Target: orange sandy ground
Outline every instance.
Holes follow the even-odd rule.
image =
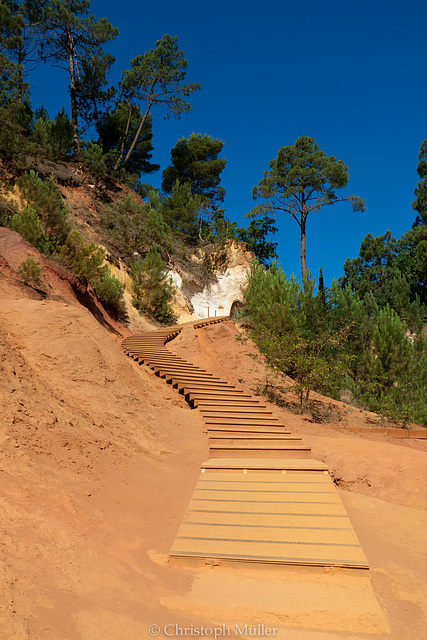
[[[427,491],[427,447],[425,441],[403,441],[390,437],[353,435],[346,430],[353,426],[366,426],[373,416],[341,404],[342,420],[336,424],[316,424],[274,406],[273,411],[312,447],[314,457],[325,461],[341,488],[339,492],[371,564],[369,579],[348,574],[259,569],[244,566],[187,568],[168,564],[167,555],[195,485],[201,463],[209,454],[201,417],[169,386],[122,354],[120,340],[127,330],[96,306],[90,311],[78,303],[68,282],[16,234],[0,229],[0,640],[147,640],[150,624],[177,625],[190,636],[214,637],[212,629],[224,630],[222,637],[274,637],[284,640],[384,639],[427,639]],[[169,347],[173,351],[253,393],[264,374],[248,356],[250,345],[237,342],[235,324],[228,322],[197,331],[186,329]],[[31,252],[43,266],[43,285],[49,296],[44,300],[32,289],[21,284],[15,272],[19,263]],[[181,637],[171,625],[159,637]]]

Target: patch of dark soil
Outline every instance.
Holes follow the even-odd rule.
[[[35,158],[30,160],[30,167],[36,171],[37,171],[40,176],[46,179],[53,175],[54,175],[60,184],[62,184],[76,187],[81,185],[83,181],[83,175],[77,172],[78,170],[77,166],[70,165],[65,162],[55,161],[55,162],[45,159],[39,159]]]
[[[348,481],[341,477],[337,476],[332,472],[329,473],[335,485],[346,491],[359,492],[360,486],[367,487],[371,487],[372,483],[370,479],[365,476],[358,477],[354,480]]]

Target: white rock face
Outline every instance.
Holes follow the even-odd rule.
[[[179,314],[179,322],[184,322],[193,319],[229,315],[231,307],[234,301],[243,299],[243,290],[247,282],[247,274],[254,257],[253,253],[249,252],[243,243],[229,241],[226,246],[225,259],[222,253],[220,262],[221,266],[214,270],[216,281],[205,285],[198,282],[188,274],[181,274],[172,269],[169,273],[177,289],[176,302],[176,307]],[[204,260],[204,255],[202,251],[194,256],[195,262]],[[214,253],[213,258],[214,265],[216,257]]]
[[[246,286],[248,265],[237,265],[229,268],[223,273],[217,274],[217,282],[209,286],[202,291],[194,294],[190,299],[192,305],[194,310],[193,316],[198,319],[208,317],[229,315],[231,307],[234,301],[243,299],[242,289]]]

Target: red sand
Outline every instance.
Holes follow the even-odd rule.
[[[427,443],[345,433],[348,426],[365,426],[372,416],[342,404],[343,420],[337,424],[311,424],[304,417],[273,408],[313,449],[313,457],[324,460],[342,488],[340,494],[370,562],[372,587],[383,613],[363,580],[350,576],[218,567],[195,570],[169,566],[167,555],[195,485],[201,463],[209,451],[198,411],[191,411],[179,395],[149,371],[122,355],[119,338],[128,331],[96,306],[90,311],[78,303],[69,282],[15,233],[0,229],[0,489],[0,640],[147,640],[149,624],[176,624],[189,628],[262,624],[279,629],[275,637],[285,640],[316,640],[380,638],[421,640],[427,636],[427,566],[425,550],[427,539]],[[265,374],[247,355],[251,345],[235,342],[235,324],[228,322],[199,330],[187,329],[168,347],[194,363],[252,391]],[[31,252],[41,264],[47,299],[18,281],[17,265]]]

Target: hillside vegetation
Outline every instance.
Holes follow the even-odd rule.
[[[215,281],[217,268],[230,240],[244,241],[260,262],[251,271],[242,316],[267,363],[279,377],[278,388],[265,390],[276,395],[286,377],[292,378],[301,409],[310,399],[310,389],[377,411],[398,423],[427,423],[427,352],[423,323],[427,310],[427,142],[421,144],[413,209],[417,212],[413,227],[396,240],[389,231],[375,239],[370,233],[361,242],[359,258],[345,260],[342,274],[326,290],[321,272],[316,284],[310,273],[306,257],[307,218],[341,201],[357,212],[366,209],[363,198],[345,192],[350,174],[344,162],[326,154],[311,137],[302,135],[293,143],[281,147],[251,195],[260,202],[247,215],[253,218],[246,229],[226,217],[221,176],[227,162],[222,156],[223,140],[198,132],[171,142],[170,164],[162,170],[161,187],[156,189],[145,180],[161,168],[153,160],[153,122],[162,107],[166,117],[185,118],[192,109],[191,98],[202,86],[185,81],[188,64],[175,36],[165,34],[152,48],[132,58],[115,86],[108,79],[115,58],[107,52],[109,43],[120,35],[105,17],[98,20],[90,12],[89,0],[74,3],[10,1],[0,3],[0,168],[4,200],[0,213],[0,225],[12,228],[36,248],[68,270],[83,293],[92,288],[104,306],[124,320],[123,286],[105,262],[124,264],[131,277],[132,305],[142,316],[163,324],[177,322],[174,288],[167,272],[173,266],[194,277],[202,288]],[[32,105],[30,83],[32,69],[39,64],[62,66],[69,78],[69,108],[50,115],[44,105]],[[271,240],[277,216],[284,215],[300,226],[301,283],[285,275],[274,261],[276,244]],[[37,289],[43,276],[35,258],[30,256],[18,267],[22,280]],[[70,207],[69,202],[76,202],[76,191],[81,205]]]

